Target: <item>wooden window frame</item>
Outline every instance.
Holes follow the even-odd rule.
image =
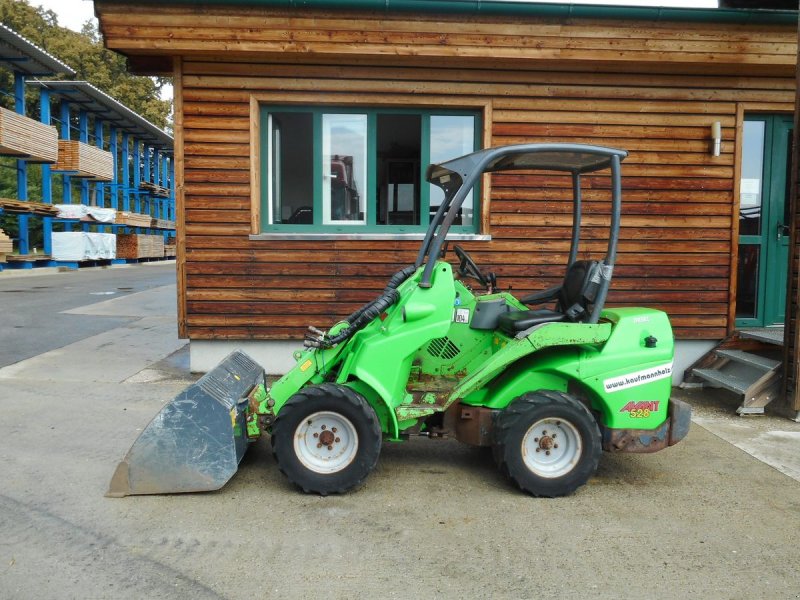
[[[415,96],[398,96],[342,94],[275,93],[271,94],[252,94],[250,98],[250,137],[251,239],[269,239],[278,236],[289,236],[297,238],[319,235],[338,237],[361,235],[372,237],[407,235],[417,237],[424,235],[424,225],[417,226],[414,230],[406,233],[393,226],[380,226],[380,231],[365,229],[364,225],[348,226],[344,232],[340,226],[306,226],[305,230],[293,231],[291,226],[284,226],[279,230],[265,230],[262,226],[262,143],[261,117],[263,107],[292,107],[296,110],[303,107],[318,109],[328,107],[373,112],[382,110],[412,113],[416,111],[449,114],[477,113],[476,138],[479,146],[486,148],[491,145],[492,106],[489,100],[481,98],[426,97],[423,103]],[[475,224],[461,232],[464,236],[480,239],[489,239],[490,180],[487,174],[483,179],[475,201],[478,205]]]

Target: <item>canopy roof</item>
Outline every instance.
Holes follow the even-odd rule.
[[[86,81],[46,81],[37,80],[28,82],[31,85],[50,90],[51,94],[78,106],[103,120],[116,126],[152,147],[172,151],[174,143],[173,137],[149,121]]]
[[[609,167],[614,156],[622,160],[627,156],[627,152],[623,150],[591,145],[575,144],[522,144],[482,150],[436,165],[431,165],[428,170],[427,177],[429,181],[442,187],[452,175],[456,175],[465,182],[468,175],[476,169],[486,172],[517,170],[552,170],[573,173],[586,173],[601,170]]]
[[[58,74],[75,75],[75,71],[70,67],[0,22],[0,63],[5,63],[9,69],[23,73],[30,76],[46,76]]]

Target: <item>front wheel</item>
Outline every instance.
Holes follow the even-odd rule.
[[[586,482],[596,471],[601,451],[601,442],[599,429],[593,416],[583,404],[570,395],[560,392],[542,390],[524,394],[513,401],[507,409],[498,414],[495,423],[493,453],[499,468],[521,489],[535,496],[556,497],[570,494]]]
[[[327,383],[304,388],[290,398],[281,409],[273,425],[271,441],[274,455],[280,469],[291,481],[306,492],[327,495],[331,493],[343,493],[360,485],[377,463],[382,441],[381,430],[374,410],[360,394],[345,386]]]

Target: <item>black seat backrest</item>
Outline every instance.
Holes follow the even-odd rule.
[[[583,321],[591,315],[591,305],[594,301],[599,284],[599,270],[600,266],[597,261],[585,260],[578,260],[568,267],[567,271],[558,296],[558,310],[566,315],[568,320],[574,322]]]

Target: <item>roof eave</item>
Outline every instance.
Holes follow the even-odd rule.
[[[476,14],[544,17],[567,19],[573,18],[660,21],[706,22],[710,23],[796,25],[799,13],[793,10],[729,9],[619,6],[605,5],[581,5],[569,3],[552,4],[503,0],[210,0],[139,0],[139,4],[184,5],[201,7],[216,6],[266,7],[288,9],[313,9],[382,12],[414,12],[422,14]],[[95,13],[98,5],[127,3],[131,0],[95,0]]]

